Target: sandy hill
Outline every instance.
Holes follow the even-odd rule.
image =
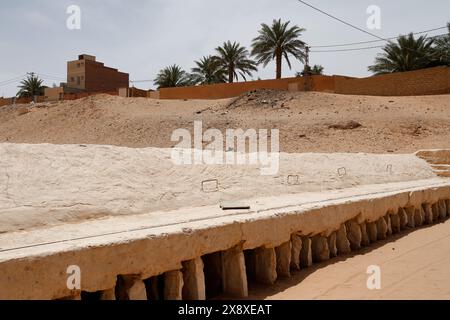
[[[193,120],[203,120],[204,128],[217,128],[223,131],[228,128],[280,129],[280,147],[283,152],[371,152],[380,153],[393,152],[397,153],[410,152],[426,148],[450,148],[450,95],[410,97],[383,97],[338,95],[323,93],[293,93],[264,90],[245,94],[235,99],[217,100],[191,100],[187,101],[157,100],[141,98],[123,98],[104,95],[94,96],[78,100],[23,106],[8,106],[0,108],[0,142],[74,144],[101,144],[134,147],[171,147],[176,144],[170,141],[172,130],[179,128],[193,129]]]

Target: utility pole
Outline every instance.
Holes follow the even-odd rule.
[[[304,76],[304,89],[305,91],[309,91],[310,87],[310,83],[309,85],[310,80],[311,68],[310,70],[309,63],[310,47],[308,46],[306,46],[305,51],[305,65],[303,74]]]
[[[27,75],[30,75],[33,79],[35,76],[35,72],[27,72]],[[34,94],[32,98],[33,98],[33,101],[31,102],[36,103],[37,101],[37,96]]]
[[[305,61],[305,71],[308,71],[308,73],[310,69],[309,67],[309,63],[310,47],[308,46],[306,46],[305,53],[306,54]]]

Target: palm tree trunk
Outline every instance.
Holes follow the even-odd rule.
[[[233,83],[234,77],[234,70],[232,66],[230,66],[228,72],[228,81],[229,83]]]
[[[281,50],[278,50],[277,48],[276,57],[276,79],[280,79],[282,74],[282,55]]]

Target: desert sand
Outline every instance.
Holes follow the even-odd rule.
[[[250,289],[250,299],[343,299],[384,299],[393,300],[400,299],[429,300],[433,299],[442,300],[450,300],[450,274],[447,269],[450,262],[450,246],[448,245],[450,236],[450,221],[395,236],[387,241],[381,241],[373,247],[367,248],[353,255],[336,258],[326,263],[319,264],[294,274],[290,279],[281,279],[272,287],[257,286]],[[378,265],[381,269],[381,290],[367,290],[366,282],[369,276],[366,272],[369,265]]]
[[[384,97],[350,96],[321,93],[294,93],[270,91],[261,91],[243,95],[235,99],[217,100],[168,101],[139,98],[123,98],[101,95],[78,100],[18,106],[0,107],[1,184],[5,187],[0,197],[0,234],[106,218],[117,219],[128,215],[134,219],[155,210],[169,210],[199,206],[208,206],[223,201],[311,192],[332,191],[366,185],[429,179],[437,177],[426,163],[412,154],[420,149],[450,149],[450,95],[411,97]],[[284,299],[395,299],[406,298],[445,299],[450,297],[448,265],[450,226],[448,222],[391,238],[390,242],[381,242],[353,256],[344,256],[302,271],[290,279],[279,280],[275,286],[250,288],[251,298]],[[170,148],[176,144],[170,138],[172,131],[181,127],[192,131],[194,120],[202,120],[205,128],[280,129],[281,169],[278,175],[265,177],[260,175],[258,166],[174,166],[170,160]],[[372,263],[382,268],[382,291],[369,291],[365,286],[367,278],[366,269]],[[202,180],[219,179],[220,192],[205,194],[201,191]],[[301,184],[289,185],[285,177],[298,174]],[[344,166],[349,174],[340,178],[336,170]],[[388,164],[394,164],[392,171],[386,170]]]
[[[271,91],[261,91],[243,95],[236,99],[175,101],[140,98],[122,98],[104,95],[94,96],[78,100],[39,104],[28,108],[28,114],[18,110],[21,106],[0,108],[0,142],[72,144],[84,143],[133,147],[152,147],[167,148],[176,145],[169,140],[173,130],[179,128],[193,129],[193,120],[202,120],[205,128],[216,128],[222,131],[228,128],[280,129],[280,150],[289,153],[320,152],[413,153],[420,149],[450,148],[450,95],[407,97],[388,97],[354,96],[309,92],[294,93]],[[347,130],[335,129],[336,125],[345,125],[351,120],[362,126]]]

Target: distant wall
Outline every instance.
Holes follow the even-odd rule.
[[[13,98],[15,97],[7,98],[0,98],[0,107],[8,105],[11,105],[15,103],[18,104],[25,104],[29,103],[33,101],[38,102],[43,102],[44,100],[44,96],[37,96],[33,98]]]
[[[13,104],[13,98],[5,98],[1,97],[0,100],[0,107],[3,106]]]
[[[235,97],[249,91],[261,89],[272,89],[294,91],[314,91],[344,94],[384,96],[397,96],[420,95],[443,94],[450,93],[450,67],[436,67],[434,68],[424,69],[415,71],[389,74],[364,78],[356,78],[340,76],[319,76],[286,78],[275,80],[265,80],[198,86],[171,88],[164,88],[159,90],[159,99],[219,99]],[[152,92],[152,98],[157,98],[158,94]]]
[[[128,96],[131,97],[147,97],[148,95],[148,94],[147,90],[144,90],[133,87],[132,87],[128,89]]]
[[[147,97],[153,99],[160,99],[160,92],[158,91],[148,91],[147,93]]]
[[[413,71],[389,74],[363,78],[348,78],[335,76],[335,92],[342,94],[369,95],[382,96],[401,96],[420,95],[443,94],[450,93],[450,67],[437,67]]]
[[[304,79],[300,78],[287,78],[276,80],[266,80],[252,81],[233,83],[229,83],[209,85],[184,87],[172,88],[163,88],[159,90],[160,94],[160,99],[220,99],[234,97],[246,92],[259,89],[269,89],[288,90],[289,84],[295,84],[300,87],[304,87]]]
[[[54,88],[46,88],[44,92],[45,101],[56,101],[61,100],[64,94],[64,88],[62,87],[56,87]]]

